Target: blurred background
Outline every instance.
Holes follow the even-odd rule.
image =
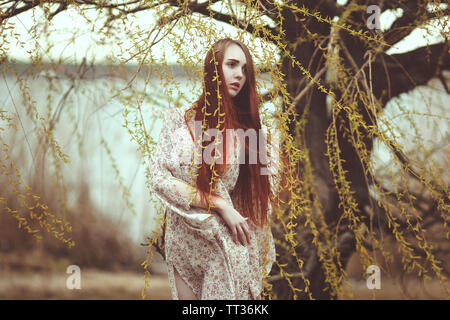
[[[46,4],[28,9],[2,20],[1,28],[0,131],[2,144],[0,182],[0,299],[141,299],[143,289],[148,299],[171,299],[164,260],[157,252],[148,269],[151,273],[147,289],[143,279],[145,268],[141,265],[148,258],[148,248],[144,245],[155,230],[158,208],[146,185],[146,158],[161,128],[161,117],[165,109],[193,103],[201,92],[201,75],[203,59],[209,44],[215,39],[226,36],[242,38],[254,53],[260,94],[264,96],[278,86],[269,69],[281,59],[280,49],[271,42],[253,38],[248,34],[221,21],[210,21],[207,30],[216,30],[208,36],[186,33],[183,25],[174,27],[166,38],[158,35],[164,11],[153,12],[151,6],[146,11],[129,13],[127,20],[118,18],[127,6],[110,13],[107,6],[89,6],[80,1],[80,5]],[[388,101],[379,115],[379,127],[403,147],[403,151],[415,161],[430,164],[432,172],[448,183],[449,141],[450,71],[444,71],[441,78],[434,77],[425,83]],[[352,253],[345,266],[347,282],[338,298],[367,299],[445,299],[446,293],[439,280],[434,278],[426,282],[404,276],[402,259],[394,241],[385,240],[384,247],[393,257],[381,276],[381,290],[368,290],[365,269],[357,252]],[[382,141],[375,139],[370,157],[374,172],[387,188],[394,186],[393,179],[401,170],[394,162],[392,154]],[[442,26],[431,24],[425,29],[418,28],[390,49],[390,54],[398,54],[443,41]],[[69,265],[78,265],[81,271],[81,290],[69,290],[66,286]],[[270,123],[282,98],[264,102],[262,114]],[[382,15],[382,30],[387,29],[402,13],[392,10]],[[16,9],[26,5],[21,1],[6,1],[0,5],[3,14],[13,12],[11,3],[16,3]],[[449,267],[448,240],[439,239],[438,244],[445,249],[443,257],[444,270]],[[412,189],[426,196],[427,192],[421,185],[412,183]],[[213,8],[218,12],[229,12],[217,5]],[[375,259],[384,262],[385,256],[380,254]],[[338,5],[346,5],[347,1],[337,1]],[[438,225],[435,233],[443,232]],[[370,189],[374,196],[379,191]],[[238,7],[239,1],[230,1]]]

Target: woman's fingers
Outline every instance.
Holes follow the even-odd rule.
[[[246,242],[246,238],[244,230],[243,232],[243,227],[240,225],[238,225],[237,228],[241,244],[245,246],[247,244]]]
[[[243,226],[243,230],[244,230],[247,241],[248,245],[249,244],[251,240],[250,231],[247,223],[244,223]]]
[[[235,243],[236,244],[238,243],[237,238],[237,228],[238,227],[234,226],[231,228],[233,239],[233,240]]]
[[[250,232],[247,224],[241,224],[237,229],[240,237],[241,243],[244,245],[249,245],[251,240]]]
[[[228,215],[228,213],[222,216],[225,220],[231,231],[233,240],[237,245],[240,241],[244,246],[250,244],[251,239],[249,225],[248,227],[247,221],[248,217],[243,217],[236,211],[234,211],[233,214]]]

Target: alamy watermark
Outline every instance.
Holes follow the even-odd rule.
[[[225,129],[227,151],[230,150],[231,145],[236,137],[240,149],[238,155],[238,164],[246,164],[246,156],[244,151],[245,141],[248,137],[248,148],[249,146],[248,160],[249,164],[257,164],[259,160],[259,164],[263,165],[260,172],[261,175],[268,175],[273,174],[278,171],[280,143],[280,134],[278,130],[271,131],[271,137],[270,146],[271,150],[270,159],[268,154],[269,148],[266,135],[261,128],[258,133],[255,129],[250,128],[246,130],[242,129]],[[221,130],[214,128],[209,128],[202,133],[202,121],[194,121],[194,138],[196,147],[195,152],[194,161],[196,165],[201,164],[203,160],[207,165],[216,164],[223,164],[223,134]],[[212,141],[206,147],[202,146],[198,141]],[[227,157],[226,164],[236,163],[233,160]]]
[[[66,279],[66,285],[67,289],[71,290],[76,289],[81,289],[81,271],[79,266],[75,265],[71,265],[67,267],[66,273],[71,275]]]
[[[370,275],[367,279],[366,281],[366,285],[369,290],[380,289],[381,289],[381,273],[380,268],[376,265],[371,265],[366,269],[366,273]]]
[[[374,29],[379,30],[381,29],[380,20],[381,8],[377,5],[371,5],[367,7],[366,12],[366,13],[371,14],[368,18],[366,24],[369,29],[372,30]]]

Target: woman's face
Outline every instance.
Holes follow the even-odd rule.
[[[245,55],[243,51],[239,46],[235,44],[231,44],[226,48],[223,61],[222,68],[224,74],[226,86],[231,96],[234,97],[240,92],[245,83],[246,79],[246,59]]]

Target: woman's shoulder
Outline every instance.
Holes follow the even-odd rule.
[[[161,117],[166,125],[171,127],[176,128],[182,127],[185,123],[185,119],[189,119],[192,115],[193,110],[192,106],[186,105],[185,106],[177,107],[171,107],[159,111]]]

